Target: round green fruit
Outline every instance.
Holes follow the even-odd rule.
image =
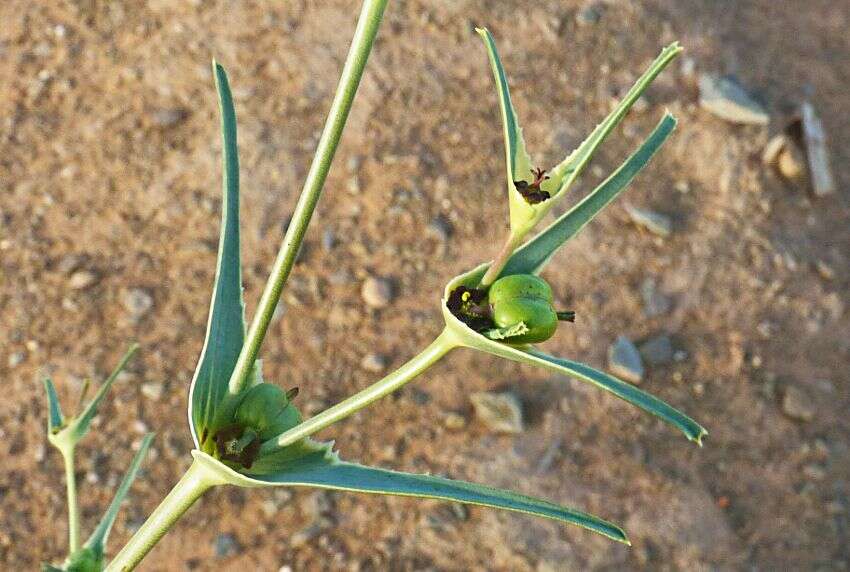
[[[488,298],[492,311],[492,319],[498,328],[509,328],[521,322],[529,329],[526,333],[507,339],[511,343],[537,343],[550,339],[558,326],[558,315],[552,306],[553,298],[552,290],[545,281],[535,275],[512,275],[501,278],[493,283],[488,292]]]
[[[234,418],[236,422],[244,427],[253,429],[261,440],[267,440],[280,434],[300,423],[302,420],[299,412],[290,402],[285,391],[273,384],[261,383],[248,390],[236,410]]]

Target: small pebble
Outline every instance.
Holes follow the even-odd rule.
[[[260,508],[264,515],[269,519],[273,517],[278,513],[279,509],[277,503],[270,499],[262,502]]]
[[[816,261],[816,269],[820,276],[826,280],[831,280],[835,278],[835,273],[833,269],[827,262],[820,260]]]
[[[445,242],[451,237],[453,230],[451,223],[447,218],[442,215],[437,215],[429,224],[428,229],[428,234],[437,238],[441,241]]]
[[[162,128],[171,128],[183,122],[188,117],[188,113],[185,109],[179,108],[172,108],[162,109],[162,108],[154,111],[151,116],[155,126]]]
[[[217,558],[225,558],[237,554],[241,551],[241,547],[238,541],[234,535],[230,533],[221,533],[216,536],[214,543],[214,553]]]
[[[475,410],[477,417],[491,430],[498,433],[507,433],[512,434],[521,433],[524,428],[524,423],[521,402],[512,392],[497,393],[483,392],[471,394],[470,399]]]
[[[93,285],[97,282],[98,278],[96,274],[87,270],[78,270],[71,275],[68,285],[72,290],[83,290]]]
[[[643,302],[643,311],[646,317],[651,318],[667,314],[671,310],[672,304],[670,298],[661,292],[657,287],[655,280],[651,278],[647,278],[641,283],[640,291]]]
[[[386,357],[380,354],[372,353],[363,357],[360,364],[363,369],[370,372],[377,373],[383,372],[386,369],[388,361]]]
[[[649,339],[644,342],[640,345],[640,353],[643,358],[649,365],[654,366],[664,365],[670,363],[674,357],[674,348],[670,337],[666,334],[662,334]]]
[[[316,538],[327,528],[328,524],[324,519],[319,519],[319,521],[304,528],[294,533],[290,538],[290,544],[292,548],[300,548]]]
[[[602,15],[599,7],[595,5],[589,5],[580,9],[576,14],[575,19],[576,23],[583,26],[597,24],[600,20]]]
[[[789,142],[789,138],[783,134],[777,134],[772,137],[765,146],[762,152],[762,161],[765,166],[773,166],[777,164],[779,156],[783,149]]]
[[[629,216],[633,223],[661,237],[668,237],[672,232],[672,222],[669,216],[651,210],[638,208],[626,203],[625,208]]]
[[[445,415],[443,422],[445,427],[450,430],[460,430],[465,428],[467,424],[467,419],[462,415],[454,412],[450,412]]]
[[[9,368],[14,368],[21,364],[24,360],[27,355],[23,352],[14,352],[9,355],[7,363]]]
[[[139,319],[149,312],[154,303],[152,295],[145,289],[141,288],[130,288],[123,291],[121,297],[122,304],[129,313],[133,319]]]
[[[628,337],[620,335],[617,339],[609,348],[608,353],[608,363],[611,373],[632,383],[638,384],[643,380],[644,374],[644,368],[640,354],[631,340]]]
[[[700,97],[699,102],[701,107],[716,116],[732,123],[758,125],[767,125],[769,121],[769,115],[762,105],[755,101],[736,79],[731,77],[722,77],[712,74],[704,73],[700,76],[699,83]]]
[[[804,171],[804,158],[800,149],[794,143],[788,143],[779,154],[777,167],[781,175],[788,180],[794,180],[800,178]]]
[[[131,425],[134,431],[139,434],[145,434],[149,432],[149,428],[147,424],[143,421],[139,419],[135,419]]]
[[[355,173],[360,169],[363,159],[363,157],[359,155],[353,155],[348,158],[346,162],[346,166],[347,170],[351,173]]]
[[[782,402],[782,411],[789,417],[796,420],[807,422],[813,420],[815,413],[815,408],[810,399],[804,392],[795,386],[788,386],[785,390]]]
[[[149,399],[153,401],[159,401],[163,394],[163,386],[161,383],[153,382],[146,382],[141,385],[141,391],[142,395]]]
[[[330,228],[323,231],[321,239],[321,243],[324,250],[329,251],[335,246],[336,240],[334,232]]]
[[[771,138],[765,147],[762,153],[762,161],[765,165],[775,167],[784,178],[791,180],[796,179],[802,175],[804,167],[804,160],[802,152],[799,148],[790,138],[783,134],[778,134]]]
[[[83,257],[75,254],[67,254],[61,258],[56,268],[63,274],[69,274],[80,267],[83,262]]]
[[[361,295],[365,303],[369,306],[377,309],[384,308],[392,302],[394,295],[393,286],[390,280],[378,277],[369,277],[363,283],[361,290]]]

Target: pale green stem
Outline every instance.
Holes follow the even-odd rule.
[[[268,453],[291,444],[347,417],[406,384],[437,362],[451,350],[459,346],[447,328],[428,347],[396,370],[374,384],[285,432],[275,440],[269,440],[261,446],[260,454]]]
[[[498,254],[491,264],[481,281],[480,286],[486,288],[496,280],[513,253],[519,245],[521,238],[517,237],[514,233],[511,233]]]
[[[79,509],[77,499],[77,494],[75,470],[75,448],[73,444],[69,444],[68,446],[60,447],[60,451],[63,458],[64,464],[66,483],[68,512],[69,554],[75,553],[80,547],[80,520]]]
[[[106,572],[125,572],[133,569],[186,511],[212,486],[227,484],[211,471],[203,464],[195,460],[188,470],[123,548],[106,567]]]
[[[285,283],[292,268],[330,168],[370,52],[388,0],[365,0],[331,108],[312,163],[286,233],[261,297],[241,351],[229,381],[229,394],[234,395],[244,389],[250,371],[255,361]]]

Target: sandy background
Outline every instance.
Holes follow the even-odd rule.
[[[326,431],[346,458],[411,471],[427,471],[530,492],[603,515],[625,526],[635,544],[631,549],[556,523],[482,509],[459,510],[445,503],[312,492],[214,490],[168,535],[142,567],[146,570],[530,570],[847,570],[850,487],[848,286],[850,151],[850,7],[833,0],[713,2],[691,0],[579,1],[408,0],[392,1],[303,255],[285,292],[283,317],[273,324],[263,352],[268,379],[301,387],[301,406],[315,412],[376,379],[360,362],[375,351],[397,367],[440,330],[438,296],[445,279],[495,253],[506,227],[501,130],[492,78],[473,25],[488,25],[498,40],[531,151],[540,166],[551,166],[582,139],[665,43],[679,39],[687,56],[662,75],[616,139],[606,143],[575,197],[615,166],[669,107],[681,120],[677,133],[624,199],[672,217],[673,233],[664,240],[630,224],[622,198],[558,255],[545,275],[580,319],[545,345],[547,350],[603,367],[607,346],[621,333],[637,340],[669,334],[683,359],[649,369],[642,386],[695,416],[712,432],[701,450],[661,423],[590,387],[481,355],[459,352],[387,401]],[[201,347],[213,274],[220,202],[218,119],[209,62],[213,54],[228,68],[236,97],[242,160],[244,276],[249,313],[260,290],[309,162],[351,36],[356,1],[226,2],[8,1],[0,4],[0,318],[0,569],[27,570],[64,555],[66,527],[60,457],[46,445],[40,371],[52,372],[68,410],[85,376],[103,379],[131,339],[143,350],[116,386],[78,457],[84,532],[96,523],[144,430],[157,431],[155,451],[112,533],[112,554],[188,466],[191,441],[185,419],[188,382]],[[807,97],[825,120],[839,192],[814,200],[805,181],[787,182],[761,163],[762,149]],[[770,127],[734,127],[698,107],[695,75],[705,72],[733,73],[771,112]],[[511,389],[523,400],[527,429],[517,436],[496,435],[475,417],[468,397],[474,391]],[[367,310],[360,299],[361,282],[370,274],[394,280],[397,295],[387,310]],[[649,316],[643,294],[648,279],[669,303],[665,311]],[[788,393],[801,401],[807,421],[787,415]],[[446,428],[450,412],[464,417],[465,428]]]

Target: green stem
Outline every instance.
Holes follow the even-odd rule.
[[[75,460],[74,458],[75,448],[72,444],[65,447],[61,447],[60,451],[63,458],[64,464],[66,483],[68,512],[69,554],[75,553],[80,547],[80,526],[79,509],[77,499],[77,495],[75,469]]]
[[[244,389],[250,371],[257,356],[282,290],[294,263],[312,215],[320,196],[375,38],[388,0],[365,0],[360,15],[350,49],[345,62],[335,96],[311,166],[284,238],[241,351],[229,381],[229,392],[232,396]]]
[[[483,289],[489,286],[496,280],[513,253],[519,245],[521,239],[513,233],[511,233],[498,254],[489,267],[481,281],[480,285]]]
[[[143,558],[185,512],[211,487],[225,483],[221,478],[211,472],[204,464],[194,461],[188,470],[128,542],[109,564],[106,568],[106,572],[124,572],[134,569]]]
[[[298,441],[352,414],[404,385],[433,365],[450,351],[459,346],[447,328],[428,347],[396,370],[374,384],[285,432],[276,439],[268,441],[261,447],[260,454],[269,453]]]

